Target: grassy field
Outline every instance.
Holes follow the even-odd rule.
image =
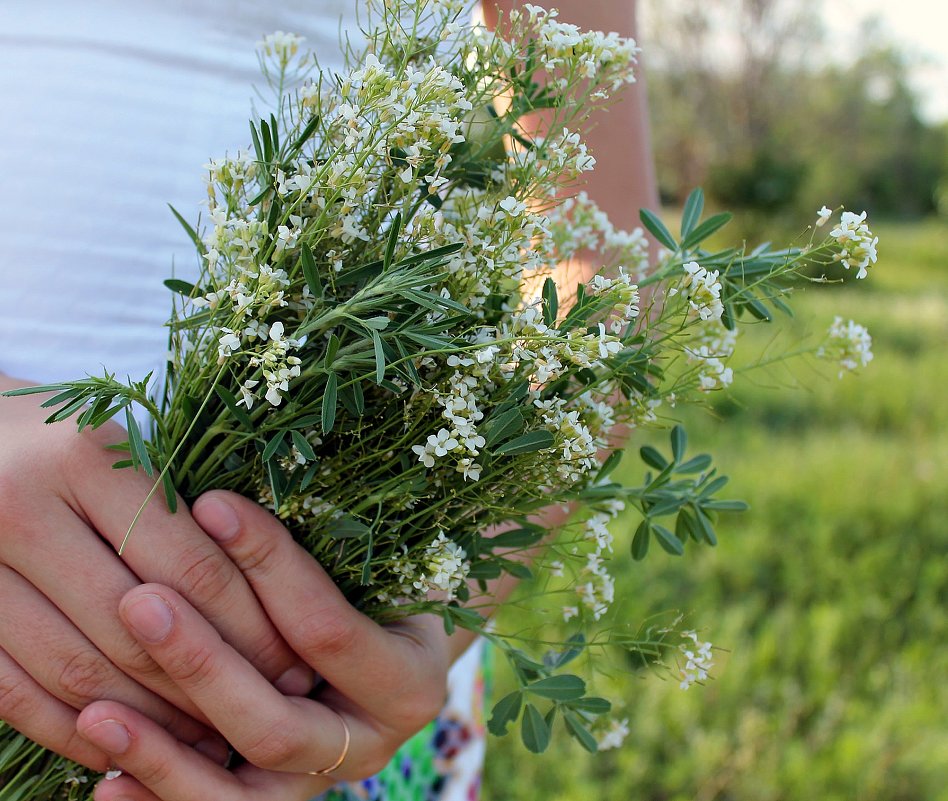
[[[830,366],[805,359],[746,375],[737,392],[717,396],[710,408],[683,411],[693,449],[710,450],[732,481],[728,495],[751,501],[752,511],[721,518],[718,549],[692,549],[680,560],[655,550],[640,564],[621,554],[616,569],[621,605],[631,621],[676,608],[717,647],[713,682],[686,692],[650,671],[630,672],[596,689],[624,703],[631,733],[623,749],[590,757],[563,736],[544,757],[532,757],[514,737],[491,741],[486,778],[488,801],[692,801],[948,801],[948,286],[948,225],[942,220],[922,223],[879,225],[880,263],[867,281],[840,287],[813,287],[796,300],[797,317],[785,325],[817,338],[837,313],[867,325],[874,339],[875,361],[860,375],[838,379]],[[774,329],[757,325],[746,331],[748,361],[766,348]],[[618,539],[626,539],[639,521],[632,514],[616,523]],[[627,481],[635,481],[637,459],[626,458]],[[504,691],[504,668],[500,665],[496,698]]]

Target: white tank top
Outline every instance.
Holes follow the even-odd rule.
[[[197,268],[194,250],[167,207],[170,202],[193,224],[205,195],[202,166],[209,159],[248,145],[253,86],[262,86],[255,51],[256,42],[276,29],[303,34],[326,68],[340,66],[339,31],[355,25],[355,0],[154,0],[130,3],[125,0],[4,0],[0,10],[0,371],[17,377],[46,382],[101,372],[103,364],[121,376],[139,378],[160,364],[166,347],[165,322],[171,298],[161,282],[174,272],[185,278]]]

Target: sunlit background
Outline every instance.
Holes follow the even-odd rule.
[[[706,408],[678,410],[696,451],[708,448],[731,479],[731,495],[752,501],[751,512],[721,518],[719,547],[691,550],[680,560],[658,551],[639,564],[617,553],[617,581],[623,613],[631,621],[666,619],[678,610],[717,647],[712,681],[685,692],[652,670],[615,654],[615,676],[601,678],[595,689],[616,701],[630,731],[625,747],[590,757],[562,736],[544,757],[533,757],[513,737],[491,741],[486,778],[488,800],[570,801],[945,801],[948,797],[948,524],[948,340],[948,3],[912,0],[640,0],[658,178],[667,214],[673,221],[687,192],[702,185],[713,208],[735,211],[735,223],[720,241],[786,241],[802,234],[822,205],[868,212],[879,241],[879,263],[868,281],[827,288],[816,283],[795,300],[796,317],[744,328],[736,366],[751,366],[782,329],[815,341],[837,314],[869,327],[876,359],[861,374],[838,379],[835,371],[808,358],[746,375],[736,391],[716,394]],[[629,483],[641,476],[636,447],[665,436],[636,437],[620,469]],[[639,521],[632,513],[617,521],[616,534],[625,540]],[[495,699],[504,694],[504,671],[498,669]]]

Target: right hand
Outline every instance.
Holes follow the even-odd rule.
[[[193,520],[183,504],[172,515],[159,497],[147,505],[120,558],[116,552],[129,524],[152,485],[152,479],[131,470],[113,470],[110,465],[121,456],[104,447],[126,439],[126,433],[114,422],[79,434],[72,420],[46,427],[38,396],[0,398],[0,634],[0,719],[45,747],[93,769],[107,770],[110,757],[76,735],[77,714],[94,700],[111,699],[140,711],[179,738],[220,761],[226,759],[226,743],[206,725],[207,719],[126,630],[117,616],[120,599],[132,588],[144,582],[158,582],[173,588],[191,603],[222,637],[283,692],[302,696],[312,688],[313,674],[275,630],[238,568]],[[27,385],[0,375],[0,391]]]

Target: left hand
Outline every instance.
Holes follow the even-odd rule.
[[[196,502],[191,513],[243,572],[266,612],[293,650],[326,681],[318,700],[283,695],[221,637],[209,623],[176,592],[160,584],[144,584],[126,593],[120,605],[120,615],[132,635],[247,762],[231,772],[179,741],[148,718],[115,701],[91,703],[78,717],[78,734],[106,753],[127,774],[97,786],[95,801],[187,801],[221,797],[233,801],[306,801],[339,781],[364,779],[383,769],[399,746],[436,716],[445,702],[448,666],[470,641],[463,637],[446,637],[441,618],[425,614],[383,628],[353,608],[321,567],[265,509],[233,493],[210,492]],[[352,737],[345,760],[329,777],[309,774],[333,766],[344,751],[346,726]]]

